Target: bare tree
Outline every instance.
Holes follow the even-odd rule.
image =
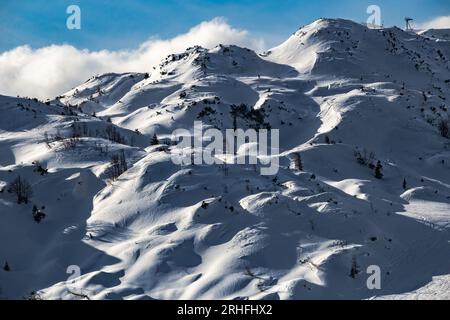
[[[440,133],[442,137],[446,138],[450,138],[450,133],[449,122],[445,120],[441,120],[438,125],[438,128]]]
[[[303,165],[300,153],[294,153],[293,156],[292,165],[294,170],[299,171],[303,171]]]
[[[124,150],[121,150],[120,154],[119,155],[120,164],[122,173],[128,170],[128,168],[125,154]]]
[[[115,126],[114,126],[110,123],[108,123],[106,127],[105,132],[107,139],[113,142],[120,143],[124,143],[124,139],[121,135],[119,131],[117,130]]]
[[[372,152],[369,153],[366,149],[364,149],[361,151],[357,149],[358,150],[355,150],[354,154],[359,164],[366,166],[368,166],[371,168],[375,168],[374,164],[373,163],[375,159],[375,154]]]
[[[154,134],[150,142],[151,145],[159,145],[159,141],[156,134]]]
[[[112,155],[110,163],[110,166],[107,172],[107,174],[110,180],[115,180],[128,169],[125,154],[126,153],[122,150],[119,154]]]
[[[63,139],[62,141],[62,145],[65,150],[68,150],[76,148],[80,141],[81,140],[77,137],[72,137],[74,138]]]
[[[8,185],[8,192],[13,193],[17,196],[17,200],[18,204],[24,203],[27,204],[32,195],[33,194],[31,185],[24,179],[19,175],[17,178]]]
[[[350,277],[355,278],[357,277],[355,276],[359,273],[359,269],[356,258],[354,255],[352,258],[352,262],[350,274]]]
[[[44,132],[44,141],[48,147],[49,148],[51,149],[51,146],[50,141],[51,143],[49,136],[47,132]]]

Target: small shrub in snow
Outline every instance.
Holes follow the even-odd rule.
[[[46,216],[47,215],[35,206],[37,205],[34,205],[32,210],[32,214],[34,219],[37,223],[40,223]]]
[[[7,272],[11,271],[10,267],[7,261],[6,261],[4,266],[3,269],[3,270]]]
[[[358,150],[355,150],[354,154],[359,164],[371,167],[374,167],[373,164],[375,158],[375,154],[372,152],[369,153],[366,149],[361,150],[363,151],[356,149]]]
[[[206,106],[197,116],[198,119],[201,119],[205,117],[216,113],[216,111],[215,110],[208,106]]]
[[[36,166],[35,167],[34,171],[42,175],[48,174],[48,169],[44,168],[40,163],[39,161],[35,161],[32,163]]]
[[[63,138],[62,143],[63,149],[68,150],[73,149],[77,147],[80,141],[81,140],[77,137],[72,138],[64,139]]]
[[[203,201],[201,207],[201,208],[206,209],[208,208],[209,204],[207,202]]]
[[[43,299],[40,293],[38,292],[32,291],[29,296],[24,297],[25,300],[43,300]]]

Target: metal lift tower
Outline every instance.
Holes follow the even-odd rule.
[[[406,17],[405,18],[406,26],[405,30],[408,31],[413,31],[412,23],[413,19],[414,18]]]

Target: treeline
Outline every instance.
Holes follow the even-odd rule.
[[[133,146],[135,143],[133,136],[129,141],[120,133],[119,129],[110,123],[108,123],[104,129],[100,130],[101,129],[92,130],[88,127],[86,123],[78,123],[74,121],[71,126],[69,132],[63,133],[58,129],[55,134],[51,135],[47,132],[44,133],[43,139],[49,148],[53,147],[53,143],[57,142],[61,143],[64,149],[72,149],[78,146],[80,139],[84,137],[101,138],[117,143],[122,144],[129,144]],[[140,134],[137,131],[136,134]]]

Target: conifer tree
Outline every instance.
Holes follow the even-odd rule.
[[[382,170],[383,166],[382,166],[380,161],[378,161],[376,166],[375,169],[375,178],[380,179],[382,179],[384,175],[383,176]]]
[[[159,143],[159,141],[156,134],[154,134],[152,138],[150,143],[152,144],[150,145],[158,145]]]

